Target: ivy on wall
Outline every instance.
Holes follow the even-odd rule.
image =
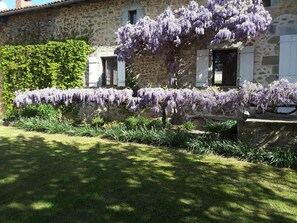
[[[90,46],[86,44],[86,42],[79,40],[68,40],[64,42],[59,42],[53,41],[46,44],[17,46],[9,45],[0,47],[0,69],[2,70],[3,92],[3,104],[7,110],[11,110],[13,106],[13,99],[15,96],[15,91],[19,91],[39,89],[54,86],[58,88],[64,89],[83,86],[83,77],[85,72],[87,60],[87,56],[91,51]]]

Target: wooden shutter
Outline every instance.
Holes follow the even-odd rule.
[[[294,35],[284,35],[280,37],[280,62],[279,79],[286,79],[293,83],[297,82],[297,36],[296,34]]]
[[[98,87],[98,83],[100,78],[99,67],[99,58],[95,57],[90,57],[88,58],[89,72],[89,77],[88,86],[91,87]]]
[[[245,46],[240,52],[240,65],[239,82],[241,86],[245,80],[248,81],[252,82],[253,81],[254,63],[254,46]]]
[[[126,78],[125,75],[126,77],[125,72],[125,62],[121,61],[118,61],[118,86],[121,87],[125,87],[125,80]]]
[[[208,73],[209,63],[209,50],[198,50],[197,53],[196,71],[196,87],[201,87],[205,85],[208,85],[208,77],[209,71]]]

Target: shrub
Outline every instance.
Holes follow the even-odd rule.
[[[189,121],[187,121],[183,123],[181,127],[183,130],[190,131],[194,130],[196,127],[193,122]]]
[[[58,121],[60,120],[50,119],[44,119],[36,117],[32,117],[34,118],[21,118],[16,122],[15,122],[14,126],[20,128],[30,131],[38,131],[45,132],[53,134],[60,133],[66,134],[74,136],[88,136],[92,137],[101,135],[102,131],[100,128],[95,128],[88,125],[84,125],[79,127],[75,127],[70,124],[71,123],[63,122]]]
[[[71,104],[66,106],[65,104],[61,104],[58,109],[60,114],[61,114],[63,120],[66,120],[67,122],[76,123],[80,123],[80,120],[78,120],[78,115],[79,111],[78,106],[77,104]]]
[[[267,152],[266,157],[269,163],[270,164],[274,166],[283,167],[290,167],[297,164],[297,154],[291,149],[286,148],[284,149],[280,148],[276,148]]]
[[[127,128],[130,129],[135,129],[138,125],[138,118],[133,116],[130,116],[132,117],[127,117],[129,118],[125,119],[124,123]]]
[[[138,126],[141,127],[148,128],[150,125],[151,120],[147,118],[143,117],[140,117],[138,120]]]
[[[176,131],[161,129],[149,129],[142,127],[135,129],[129,129],[124,125],[118,125],[108,129],[104,132],[104,136],[116,140],[128,142],[135,142],[161,146],[178,147],[182,148],[185,147],[186,141],[192,137],[191,135],[183,131]]]
[[[12,45],[0,46],[0,55],[1,59],[0,68],[2,70],[3,80],[3,103],[9,112],[13,107],[14,91],[34,90],[54,86],[63,89],[83,86],[83,77],[87,60],[87,55],[91,52],[91,48],[83,41],[79,40],[68,40],[64,42],[50,42],[46,44],[35,45],[15,46]]]
[[[23,108],[17,109],[15,108],[9,111],[6,115],[7,118],[10,119],[26,118],[37,117],[43,119],[55,119],[59,117],[60,113],[59,111],[55,109],[52,105],[42,104],[38,104],[40,105],[29,105]]]
[[[91,121],[91,126],[96,127],[102,127],[104,124],[104,119],[103,118],[99,116],[95,116]]]
[[[151,120],[147,118],[143,117],[138,118],[133,116],[129,117],[124,121],[124,123],[128,130],[129,129],[144,128],[149,129],[154,128],[159,129],[163,128],[163,125],[162,120],[159,119]]]
[[[204,129],[209,132],[222,134],[223,133],[231,133],[236,131],[236,129],[237,121],[233,120],[228,120],[226,121],[212,121],[208,122],[204,125]]]

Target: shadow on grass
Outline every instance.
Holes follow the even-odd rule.
[[[288,207],[297,207],[297,199],[276,193],[270,185],[277,183],[282,187],[296,192],[296,180],[286,180],[286,170],[263,166],[249,165],[238,169],[235,164],[216,162],[204,162],[186,154],[126,144],[107,144],[103,143],[91,144],[89,148],[81,149],[83,143],[76,141],[70,144],[57,141],[49,142],[41,137],[27,137],[19,136],[17,140],[7,137],[0,137],[0,222],[11,223],[19,222],[26,223],[68,223],[111,223],[178,222],[182,223],[195,222],[295,222],[296,213],[287,211]]]

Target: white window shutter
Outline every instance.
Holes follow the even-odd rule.
[[[240,87],[246,79],[247,82],[248,81],[252,82],[253,81],[254,63],[254,46],[245,46],[240,52],[240,70],[239,77]]]
[[[297,82],[297,36],[296,34],[294,35],[284,35],[280,37],[280,50],[279,79],[286,79],[290,82],[294,83]]]
[[[209,71],[208,73],[209,63],[209,50],[198,50],[197,53],[196,72],[196,87],[201,87],[207,85],[208,85],[208,77]]]
[[[88,59],[89,73],[89,77],[88,86],[91,87],[98,87],[98,83],[100,78],[99,65],[99,58],[95,57],[89,57]]]
[[[126,77],[125,70],[125,62],[121,61],[118,61],[118,86],[121,87],[125,87],[125,81]]]

